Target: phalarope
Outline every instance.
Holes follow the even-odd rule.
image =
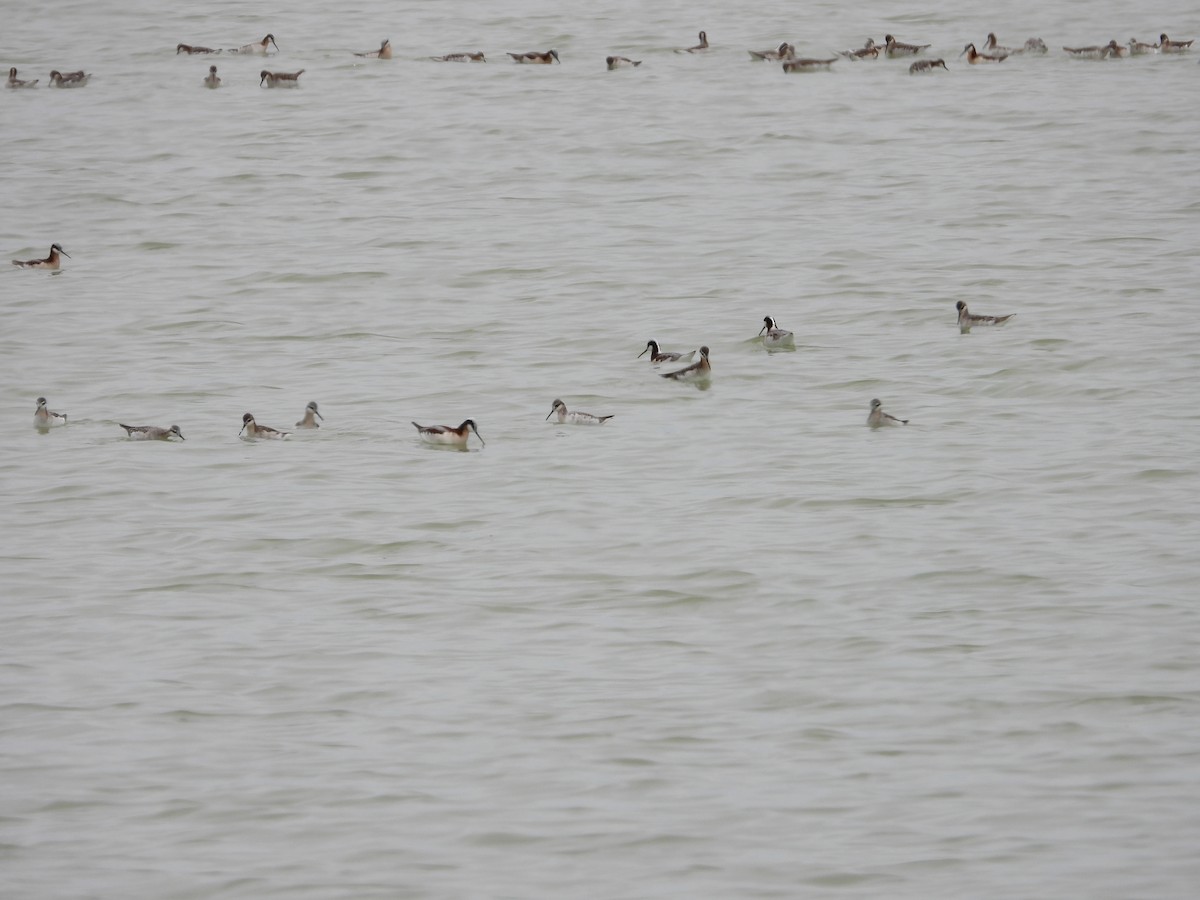
[[[909,74],[916,74],[929,72],[939,67],[948,70],[944,60],[940,58],[934,59],[919,60],[913,63],[909,68]]]
[[[118,423],[127,433],[128,438],[132,440],[168,440],[173,436],[178,436],[181,440],[185,440],[178,425],[173,425],[168,428],[152,426],[130,426]]]
[[[60,269],[60,254],[70,257],[59,243],[52,243],[48,257],[44,259],[20,260],[12,260],[12,265],[24,268],[32,268],[56,270]]]
[[[1044,55],[1048,53],[1048,47],[1042,39],[1037,37],[1032,37],[1026,40],[1021,50],[1022,53],[1035,54],[1039,54]]]
[[[659,346],[655,341],[651,340],[647,342],[646,348],[638,355],[638,359],[648,351],[651,353],[650,360],[653,363],[689,361],[693,358],[696,352],[695,350],[689,351],[685,353],[676,352],[660,351]]]
[[[761,60],[778,61],[795,57],[795,47],[787,42],[783,42],[776,48],[758,51],[753,50],[747,51],[754,60]]]
[[[1000,316],[982,315],[975,315],[970,313],[965,301],[960,300],[955,304],[959,314],[957,320],[961,333],[966,333],[974,326],[993,326],[1002,325],[1016,314],[1009,314]]]
[[[548,420],[555,415],[557,423],[564,424],[589,425],[600,425],[613,417],[612,415],[597,416],[586,412],[568,410],[564,402],[560,399],[554,399],[551,411],[546,418]]]
[[[683,381],[697,381],[706,379],[710,377],[711,367],[709,360],[709,349],[706,345],[699,348],[700,360],[693,364],[683,369],[661,375],[662,378]]]
[[[367,58],[392,59],[392,49],[389,38],[382,41],[379,49],[375,51],[356,53],[354,55],[360,57]]]
[[[822,70],[829,70],[832,64],[837,61],[837,57],[827,59],[805,58],[793,58],[785,59],[782,63],[782,69],[786,73],[808,72]]]
[[[1160,49],[1162,53],[1167,54],[1183,53],[1189,51],[1194,41],[1195,40],[1179,41],[1174,41],[1169,39],[1167,35],[1164,33],[1160,35]]]
[[[8,79],[6,85],[9,88],[17,89],[22,88],[31,88],[37,85],[39,80],[35,79],[31,81],[23,80],[17,78],[18,71],[16,67],[10,68]]]
[[[1152,44],[1139,41],[1135,38],[1131,37],[1128,45],[1131,55],[1149,55],[1158,53],[1160,44]]]
[[[998,63],[1002,62],[1007,58],[1007,54],[998,55],[979,53],[973,43],[968,43],[958,57],[966,56],[968,64],[973,65],[987,63]]]
[[[621,56],[608,56],[606,59],[606,66],[609,71],[621,68],[634,67],[641,66],[642,60],[633,60],[629,58]]]
[[[864,59],[873,59],[877,58],[882,48],[874,42],[873,38],[868,38],[863,47],[844,51],[838,51],[838,55],[853,61]]]
[[[289,433],[280,431],[269,427],[256,424],[254,416],[248,412],[243,415],[243,425],[239,433],[240,434],[244,432],[248,438],[255,439],[259,438],[266,439],[284,439],[288,437]]]
[[[238,48],[232,49],[228,52],[251,55],[269,55],[269,47],[273,46],[277,52],[279,49],[273,34],[268,34],[259,42],[244,45]]]
[[[1022,52],[1021,50],[999,45],[995,33],[989,32],[983,44],[983,51],[995,55],[1006,56]]]
[[[1108,55],[1109,49],[1106,44],[1105,46],[1070,47],[1063,46],[1063,50],[1075,58],[1090,59],[1105,59]]]
[[[80,70],[73,72],[63,73],[56,70],[52,70],[49,77],[51,82],[55,87],[64,88],[74,88],[86,86],[91,76],[90,74]]]
[[[767,348],[789,348],[794,349],[794,336],[792,332],[778,328],[774,319],[770,316],[764,316],[764,324],[759,333],[762,337],[762,345]]]
[[[674,50],[677,53],[696,53],[705,51],[709,49],[709,42],[705,31],[700,31],[698,35],[699,44],[688,48]]]
[[[412,423],[417,430],[421,439],[432,444],[461,447],[465,448],[469,435],[473,431],[480,440],[481,444],[486,445],[473,419],[467,419],[457,428],[449,426],[423,426],[413,421]]]
[[[211,64],[208,75],[204,78],[204,84],[209,88],[216,88],[220,86],[221,80],[217,73],[217,67]]]
[[[67,424],[67,414],[64,414],[51,411],[47,408],[47,401],[45,397],[40,397],[36,401],[37,405],[34,416],[34,426],[40,428],[47,428],[52,426],[63,425]]]
[[[1131,49],[1118,43],[1113,38],[1106,46],[1109,58],[1123,58],[1131,55]]]
[[[507,53],[519,64],[552,64],[560,62],[559,56],[556,50],[552,49],[544,52],[530,51],[523,53]]]
[[[917,55],[921,53],[930,46],[929,44],[919,45],[898,42],[890,33],[885,36],[885,55],[889,58]]]
[[[485,53],[481,52],[459,52],[451,53],[441,56],[430,57],[435,61],[450,62],[486,62]]]
[[[271,72],[267,70],[263,70],[260,74],[260,88],[265,83],[266,87],[271,88],[298,87],[300,76],[306,71],[302,69],[294,73],[278,72]]]
[[[315,418],[320,418],[323,422],[323,416],[319,413],[317,402],[311,401],[306,405],[303,418],[294,425],[299,429],[316,429],[320,427]]]
[[[217,54],[222,52],[222,50],[199,46],[195,46],[179,43],[176,49],[177,56],[181,53],[185,53],[189,55],[202,54]]]
[[[870,404],[870,411],[867,420],[868,426],[872,428],[878,428],[882,426],[887,426],[904,425],[908,424],[908,420],[895,417],[883,411],[880,399],[873,399]]]

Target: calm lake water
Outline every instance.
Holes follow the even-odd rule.
[[[0,895],[13,898],[1194,897],[1200,877],[1199,415],[1191,405],[1200,371],[1199,54],[1096,62],[1068,58],[1061,46],[1200,36],[1200,14],[1163,3],[1000,3],[978,16],[949,3],[900,12],[894,4],[665,4],[299,3],[273,14],[229,1],[164,13],[156,4],[63,3],[52,11],[4,2],[3,59],[39,88],[0,92],[5,207],[0,252],[23,260],[66,248],[61,272],[0,271],[1,528]],[[828,74],[789,75],[746,54],[788,40],[811,57],[886,34],[930,45],[951,70],[910,78],[906,60],[839,61]],[[640,352],[651,338],[672,350],[711,347],[712,379],[701,387],[664,380]],[[1052,53],[970,68],[956,54],[991,31],[1009,46],[1040,35]],[[239,439],[242,414],[286,430],[314,399],[326,418],[320,430],[281,442]],[[422,446],[410,422],[456,425],[470,416],[484,439],[461,453]],[[273,59],[174,55],[177,42],[232,48],[270,32],[281,49]],[[614,419],[597,429],[547,423],[553,399]],[[796,351],[768,353],[755,339],[766,314],[796,333]],[[128,442],[118,424],[180,425],[186,442]],[[980,314],[1017,314],[1005,327],[958,333],[956,300]],[[911,424],[872,432],[865,419],[873,397]],[[304,72],[299,90],[260,89],[261,68]],[[44,433],[31,427],[39,395],[71,423]],[[84,90],[47,89],[49,70],[93,72]],[[516,66],[504,52],[553,49],[561,66]],[[438,64],[427,56],[482,49],[487,65]],[[604,71],[611,53],[644,60],[638,69]],[[356,59],[389,37],[396,59]],[[678,55],[704,28],[712,50]],[[224,86],[202,87],[212,63]]]

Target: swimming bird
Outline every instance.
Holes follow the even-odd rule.
[[[873,38],[868,38],[863,47],[844,51],[838,51],[838,55],[853,61],[864,59],[873,59],[877,58],[882,48],[874,42]]]
[[[626,57],[618,56],[607,56],[606,61],[607,69],[611,71],[619,68],[636,67],[641,65],[642,61],[638,60],[636,61]]]
[[[895,417],[883,411],[880,399],[873,399],[870,404],[870,410],[867,421],[868,426],[872,428],[878,428],[882,426],[887,426],[904,425],[908,424],[908,420]]]
[[[1152,44],[1139,41],[1135,38],[1131,37],[1128,45],[1132,56],[1156,54],[1159,50],[1159,44]]]
[[[1021,53],[1038,54],[1044,55],[1049,52],[1047,46],[1041,38],[1036,37],[1032,37],[1026,40],[1026,41],[1021,49]]]
[[[299,87],[299,77],[306,71],[302,69],[294,73],[278,72],[272,72],[265,70],[260,73],[260,88],[265,83],[268,88]]]
[[[955,307],[958,311],[958,323],[961,333],[967,333],[974,326],[997,326],[1003,324],[1016,314],[1009,314],[1000,316],[976,315],[970,313],[964,300],[958,300]]]
[[[677,49],[675,53],[695,53],[705,51],[709,49],[709,42],[705,31],[700,31],[698,35],[699,43],[692,47],[684,49]]]
[[[251,55],[268,55],[269,51],[269,47],[273,46],[277,52],[279,49],[273,34],[267,34],[260,42],[244,45],[238,48],[232,49],[228,52]]]
[[[659,346],[656,341],[651,340],[647,342],[646,348],[638,355],[638,359],[648,351],[651,353],[650,360],[653,363],[689,361],[693,358],[696,352],[695,350],[689,351],[687,353],[660,351]]]
[[[1163,54],[1173,54],[1187,52],[1193,44],[1194,40],[1180,41],[1174,41],[1169,39],[1167,35],[1164,33],[1160,35],[1160,49]]]
[[[128,438],[132,440],[168,440],[173,436],[178,436],[181,440],[185,440],[178,425],[173,425],[168,428],[152,426],[130,426],[118,423],[120,427],[126,430]]]
[[[23,261],[19,260],[12,260],[12,265],[24,268],[32,268],[56,270],[60,269],[60,253],[70,258],[61,245],[57,243],[52,243],[48,257],[44,259],[35,259]]]
[[[699,361],[683,369],[661,375],[663,378],[682,381],[701,381],[710,377],[711,367],[709,360],[709,349],[706,345],[699,348],[701,357]]]
[[[939,67],[948,70],[944,60],[940,59],[933,59],[919,60],[913,63],[909,68],[909,74],[916,74],[930,72],[934,69]]]
[[[769,60],[773,61],[791,58],[795,56],[795,50],[794,46],[786,42],[782,42],[777,48],[759,51],[752,50],[748,51],[751,57],[756,60]]]
[[[774,319],[770,316],[764,316],[764,324],[759,333],[762,337],[762,345],[767,348],[794,348],[794,336],[792,332],[778,328]]]
[[[1106,46],[1069,47],[1063,46],[1063,50],[1075,58],[1092,59],[1104,59],[1108,54],[1108,47]]]
[[[57,69],[50,72],[50,81],[55,87],[64,88],[74,88],[86,86],[91,75],[82,70],[66,73],[59,72]]]
[[[34,416],[34,426],[41,428],[47,428],[52,426],[63,425],[67,424],[67,414],[63,414],[51,411],[47,407],[47,401],[45,397],[40,397],[36,401],[37,405]]]
[[[35,86],[39,80],[35,79],[31,81],[22,80],[17,78],[18,71],[16,67],[10,68],[8,79],[6,85],[9,88],[17,89],[22,88],[31,88]]]
[[[200,54],[217,54],[222,52],[222,50],[199,46],[195,46],[179,43],[176,50],[177,54],[184,53],[189,55]]]
[[[836,61],[837,57],[826,59],[804,58],[793,58],[785,59],[782,64],[782,68],[785,73],[810,72],[810,71],[829,70],[832,64]]]
[[[1131,52],[1128,47],[1118,44],[1113,38],[1106,47],[1108,53],[1108,57],[1113,58],[1121,58],[1129,56]]]
[[[290,433],[277,430],[266,426],[258,425],[252,413],[246,412],[243,417],[243,425],[239,433],[245,432],[247,437],[253,439],[259,438],[268,439],[286,439]]]
[[[485,54],[482,52],[456,52],[430,58],[436,61],[449,62],[486,62]]]
[[[1007,54],[1003,55],[996,55],[986,54],[978,52],[974,44],[970,43],[965,46],[963,50],[959,55],[961,57],[965,54],[967,58],[967,62],[973,65],[985,63],[998,63],[1002,62],[1007,58]]]
[[[303,418],[294,425],[299,429],[316,429],[320,427],[315,418],[320,418],[323,422],[323,416],[319,413],[317,402],[311,401],[306,406]]]
[[[600,425],[613,417],[612,415],[597,416],[589,413],[577,411],[569,411],[562,399],[554,399],[551,411],[546,417],[548,421],[552,416],[556,416],[556,421],[561,424],[592,425]]]
[[[388,59],[392,59],[392,50],[389,38],[382,41],[379,49],[375,51],[356,53],[354,55],[360,57],[369,58]]]
[[[560,62],[558,54],[556,50],[552,49],[544,52],[530,51],[523,53],[515,53],[509,52],[508,55],[514,59],[514,61],[520,64],[552,64]]]
[[[1022,52],[1021,50],[999,45],[995,33],[989,32],[984,43],[983,50],[988,53],[1000,56],[1006,56]]]
[[[467,419],[457,428],[449,426],[423,426],[413,421],[412,423],[417,430],[421,439],[432,444],[461,447],[465,448],[470,432],[474,432],[485,447],[485,442],[479,433],[476,424],[473,419]]]
[[[910,56],[919,54],[929,47],[929,44],[919,45],[898,42],[890,33],[885,36],[885,54],[888,58],[892,58],[904,56]]]
[[[217,67],[213,65],[209,68],[209,73],[204,80],[204,84],[209,88],[216,88],[220,86],[221,80],[217,73]]]

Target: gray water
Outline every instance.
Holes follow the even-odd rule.
[[[274,14],[235,2],[178,12],[104,2],[33,8],[3,0],[3,60],[40,88],[0,92],[5,207],[0,246],[12,258],[43,256],[53,240],[70,252],[61,272],[0,271],[1,528],[0,895],[13,898],[1194,897],[1200,878],[1197,562],[1200,219],[1196,55],[1093,62],[1067,59],[1060,46],[1200,35],[1200,15],[1167,5],[997,3],[983,16],[944,6],[632,3],[295,4]],[[787,76],[745,53],[789,40],[813,57],[891,32],[947,59],[951,71],[913,79],[907,61],[839,62],[829,74]],[[672,349],[713,348],[708,389],[665,381],[639,352],[651,338]],[[969,68],[955,54],[990,31],[1013,46],[1039,34],[1054,53]],[[319,432],[276,443],[240,440],[241,414],[287,429],[314,399],[327,419]],[[460,453],[421,446],[409,421],[455,425],[470,416],[485,440]],[[273,59],[174,56],[177,42],[235,47],[271,31],[282,51]],[[590,430],[546,423],[553,399],[614,419]],[[181,426],[186,443],[129,443],[116,423]],[[768,353],[754,340],[765,314],[796,333],[796,352]],[[1017,313],[1005,327],[958,333],[955,300],[980,313]],[[85,67],[95,78],[83,91],[46,90],[47,72]],[[306,71],[296,91],[259,89],[262,68]],[[864,423],[873,396],[910,425],[871,432]],[[39,394],[71,422],[42,434],[31,426]],[[514,66],[503,53],[553,48],[561,66]],[[488,65],[438,65],[423,56],[483,49]],[[714,46],[704,57],[675,54],[705,28]],[[612,52],[645,60],[637,70],[603,71]],[[390,36],[396,60],[356,60]],[[214,62],[224,87],[201,86]]]

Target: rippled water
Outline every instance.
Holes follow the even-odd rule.
[[[585,12],[530,0],[504,11],[488,3],[299,5],[272,18],[230,2],[187,13],[71,2],[51,15],[9,15],[3,58],[28,78],[85,66],[95,79],[84,91],[4,91],[0,99],[6,206],[2,252],[30,259],[58,240],[71,255],[60,273],[0,271],[0,485],[3,489],[0,853],[6,897],[1031,897],[1191,897],[1198,882],[1197,413],[1189,406],[1200,364],[1196,56],[1085,63],[1058,53],[972,69],[954,58],[966,40],[1044,38],[1050,47],[1200,34],[1200,17],[1166,6],[1001,4],[986,21],[948,6],[898,14],[892,7],[591,4]],[[829,74],[787,76],[745,54],[788,38],[813,57],[887,32],[930,43],[952,70],[912,79],[905,62],[837,63]],[[234,47],[270,31],[282,49],[266,68],[305,71],[299,91],[260,90],[261,59],[174,56],[176,42]],[[638,353],[651,338],[672,349],[713,348],[709,389],[663,381]],[[286,429],[314,399],[327,419],[319,432],[280,443],[239,440],[242,413]],[[470,416],[487,442],[462,453],[422,447],[409,421],[455,424]],[[545,422],[554,398],[615,419],[593,430]],[[186,443],[128,443],[116,423],[181,425]],[[754,339],[765,314],[797,333],[795,353],[767,353]],[[981,313],[1017,313],[1006,327],[958,334],[955,300]],[[864,426],[871,397],[912,424],[873,432]],[[30,425],[39,394],[71,422],[41,434]],[[553,48],[562,66],[512,66],[503,52]],[[488,65],[437,65],[422,56],[483,49]],[[703,57],[673,54],[703,27],[715,48]],[[610,52],[645,60],[638,70],[603,71]],[[397,59],[359,60],[386,36]],[[213,62],[225,86],[201,87]]]

